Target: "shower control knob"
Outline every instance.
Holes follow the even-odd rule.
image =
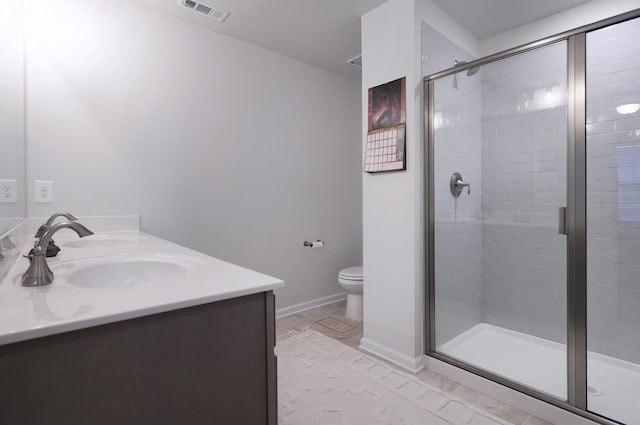
[[[451,193],[455,198],[459,197],[465,186],[467,189],[467,194],[470,195],[470,184],[463,181],[461,174],[455,171],[451,176],[450,181],[450,189]]]

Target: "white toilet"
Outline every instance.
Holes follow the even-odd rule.
[[[347,293],[347,301],[345,317],[355,321],[363,321],[363,266],[358,266],[356,267],[351,267],[340,270],[338,277],[338,281],[340,285]]]

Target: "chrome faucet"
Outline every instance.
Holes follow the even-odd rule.
[[[54,220],[58,217],[65,217],[69,221],[74,221],[78,219],[71,214],[67,212],[60,212],[54,214],[43,224],[39,227],[34,237],[40,239],[44,234],[51,226]],[[56,257],[60,249],[52,239],[46,247],[46,257]]]
[[[28,256],[30,263],[29,267],[22,276],[22,286],[26,286],[30,287],[37,286],[44,286],[52,283],[54,278],[54,274],[49,267],[46,260],[46,249],[54,233],[65,228],[75,231],[80,238],[94,234],[84,226],[77,222],[68,221],[55,224],[49,226],[40,239],[36,241],[33,249]]]

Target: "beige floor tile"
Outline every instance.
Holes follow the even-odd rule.
[[[281,335],[286,332],[293,330],[299,331],[310,328],[353,347],[357,347],[362,336],[363,327],[361,322],[353,321],[348,319],[344,316],[346,305],[345,301],[335,303],[318,307],[278,319],[276,322],[276,331],[277,335]],[[333,321],[337,326],[333,329],[326,326],[331,324]]]
[[[534,416],[530,415],[525,421],[523,425],[554,425]]]
[[[276,334],[279,335],[286,332],[293,330],[303,330],[304,328],[309,326],[309,321],[306,317],[301,317],[298,315],[293,315],[282,318],[276,320]]]
[[[462,385],[459,385],[452,393],[452,394],[461,398],[471,404],[481,409],[498,417],[506,420],[516,425],[523,425],[529,414],[509,405],[503,403],[477,391]]]
[[[362,331],[358,334],[341,341],[345,344],[349,346],[355,348],[359,347],[361,338],[362,338]]]
[[[423,369],[418,372],[417,376],[422,380],[427,383],[445,392],[450,393],[454,391],[460,384],[443,376],[430,371],[426,369]]]
[[[276,320],[276,335],[283,335],[292,331],[302,331],[310,328],[339,341],[389,365],[396,366],[391,363],[359,348],[360,340],[363,335],[363,323],[352,321],[344,317],[346,302],[341,301],[281,318]],[[461,398],[470,404],[483,410],[497,417],[511,422],[515,425],[552,425],[540,419],[504,403],[498,401],[449,379],[430,371],[424,369],[415,374],[419,379],[445,392]],[[336,337],[336,331],[332,331],[326,327],[316,323],[330,317],[336,319],[354,327],[343,334],[344,338]]]

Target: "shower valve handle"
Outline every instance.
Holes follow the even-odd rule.
[[[461,180],[457,180],[456,183],[456,187],[460,188],[461,189],[465,187],[467,188],[467,192],[469,196],[470,194],[470,184],[465,182]]]
[[[468,195],[470,195],[470,184],[463,181],[461,174],[457,172],[453,172],[451,176],[450,181],[450,189],[451,193],[455,198],[459,197],[464,188],[466,186]]]

